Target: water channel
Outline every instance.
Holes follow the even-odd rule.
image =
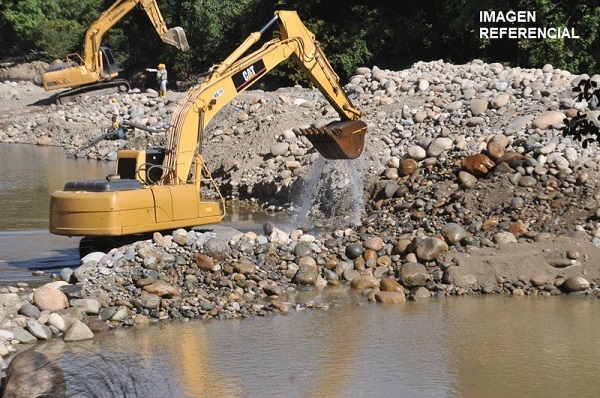
[[[596,397],[600,395],[600,344],[596,334],[600,329],[599,300],[589,297],[457,297],[411,301],[401,305],[381,305],[368,302],[358,294],[339,288],[329,288],[321,291],[300,292],[296,300],[332,303],[327,310],[312,309],[269,317],[234,320],[175,322],[112,331],[79,343],[66,343],[57,339],[34,346],[57,362],[67,376],[69,396],[128,397],[486,397]],[[49,194],[69,180],[104,177],[114,167],[109,163],[68,159],[60,149],[0,144],[0,192],[3,210],[0,225],[0,282],[4,284],[19,280],[34,281],[30,270],[77,265],[77,239],[52,236],[46,232]],[[251,228],[261,224],[264,219],[242,216],[231,222]]]

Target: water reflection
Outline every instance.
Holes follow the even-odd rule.
[[[87,388],[105,392],[96,396],[165,397],[503,397],[510,396],[533,397],[597,397],[597,375],[600,370],[600,352],[595,334],[600,326],[600,318],[593,316],[600,301],[587,297],[516,298],[510,297],[473,297],[423,300],[399,305],[383,305],[365,302],[365,298],[340,288],[326,290],[323,296],[313,292],[298,300],[333,301],[329,310],[308,310],[263,318],[205,321],[176,322],[124,329],[97,335],[93,340],[77,343],[50,341],[37,347],[52,356],[67,376],[68,389]],[[111,395],[101,388],[129,385],[134,393],[127,395]],[[101,369],[102,375],[89,374],[91,368]]]
[[[446,340],[453,353],[451,357],[458,376],[456,387],[462,397],[522,396],[527,397],[571,396],[586,397],[597,396],[596,388],[600,386],[598,375],[600,371],[600,349],[595,338],[600,322],[594,314],[598,311],[599,299],[583,297],[539,298],[533,297],[512,297],[504,299],[468,300],[464,303],[460,300],[447,309],[452,315]]]
[[[65,182],[83,179],[102,178],[112,171],[115,166],[115,162],[103,162],[80,159],[68,159],[62,149],[55,147],[40,147],[32,145],[24,145],[0,144],[0,189],[3,204],[2,217],[0,217],[0,230],[16,230],[47,229],[49,217],[48,206],[51,193],[64,187]]]
[[[309,310],[271,317],[203,322],[172,323],[116,330],[79,343],[66,343],[58,339],[36,345],[35,349],[48,354],[66,374],[69,396],[186,397],[487,397],[595,397],[599,386],[600,354],[596,333],[600,328],[600,317],[595,316],[600,301],[589,297],[457,297],[425,300],[398,305],[365,304],[365,298],[342,290],[327,289],[323,292],[301,292],[293,301],[334,302],[329,310]],[[25,259],[41,259],[56,256],[68,264],[69,250],[75,250],[77,240],[51,242],[48,238],[69,239],[50,235],[46,231],[48,193],[61,188],[66,180],[95,178],[83,172],[85,161],[70,164],[59,149],[0,145],[0,160],[6,172],[0,174],[2,193],[9,196],[3,207],[3,229],[29,228],[38,230],[0,232],[0,266],[18,264]],[[268,216],[237,217],[225,221],[260,228]],[[101,177],[108,174],[110,163],[101,171],[95,168],[103,162],[90,162]],[[10,217],[26,208],[22,223]],[[7,270],[1,269],[2,278],[6,278]],[[56,169],[46,165],[57,163]]]

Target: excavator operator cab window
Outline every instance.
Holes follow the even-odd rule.
[[[103,74],[111,75],[119,72],[119,67],[117,63],[116,58],[111,48],[105,47],[101,47],[103,58]]]
[[[117,165],[116,173],[121,180],[128,179],[136,179],[145,184],[154,184],[161,179],[163,172],[162,163],[164,159],[165,155],[164,149],[148,149],[144,150],[122,150],[118,152]]]
[[[136,163],[137,163],[135,158],[125,158],[123,159],[119,159],[118,167],[117,172],[121,179],[136,179]]]

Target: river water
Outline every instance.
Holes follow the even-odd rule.
[[[398,305],[382,305],[368,302],[358,294],[339,288],[328,288],[321,291],[299,292],[296,302],[309,301],[331,303],[328,309],[311,309],[263,318],[229,320],[177,322],[122,329],[98,335],[92,340],[75,343],[65,343],[57,339],[34,346],[57,362],[67,377],[69,396],[130,397],[506,397],[600,397],[600,341],[596,335],[600,329],[599,300],[586,296],[564,297],[509,297],[499,296],[435,298]],[[0,193],[3,205],[0,239],[0,281],[23,278],[32,280],[31,269],[50,269],[68,264],[77,265],[77,240],[47,234],[47,203],[50,192],[61,188],[65,181],[102,177],[111,171],[111,163],[65,159],[63,152],[55,148],[0,145]],[[239,215],[235,222],[250,229],[260,225],[263,219]]]

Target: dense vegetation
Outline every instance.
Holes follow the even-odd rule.
[[[117,52],[121,64],[129,73],[164,61],[181,78],[204,71],[227,56],[248,34],[261,28],[272,16],[275,9],[295,9],[309,29],[315,33],[333,66],[343,79],[350,77],[357,66],[376,66],[397,70],[405,68],[418,61],[441,59],[455,63],[463,63],[475,58],[525,67],[540,67],[547,63],[574,73],[600,73],[600,10],[597,0],[467,0],[442,1],[426,0],[416,1],[402,0],[346,1],[344,8],[332,13],[326,0],[305,0],[300,2],[288,0],[166,0],[157,2],[168,25],[184,27],[192,50],[184,53],[161,43],[145,13],[138,7],[108,32],[103,41]],[[84,34],[87,28],[115,0],[0,0],[0,35],[3,39],[0,57],[30,60],[39,59],[50,61],[81,50]],[[507,11],[512,10],[536,11],[537,20],[524,26],[553,26],[574,29],[579,39],[511,39],[481,40],[478,35],[482,23],[479,19],[479,10]],[[274,74],[295,81],[304,78],[290,65],[284,65]]]

